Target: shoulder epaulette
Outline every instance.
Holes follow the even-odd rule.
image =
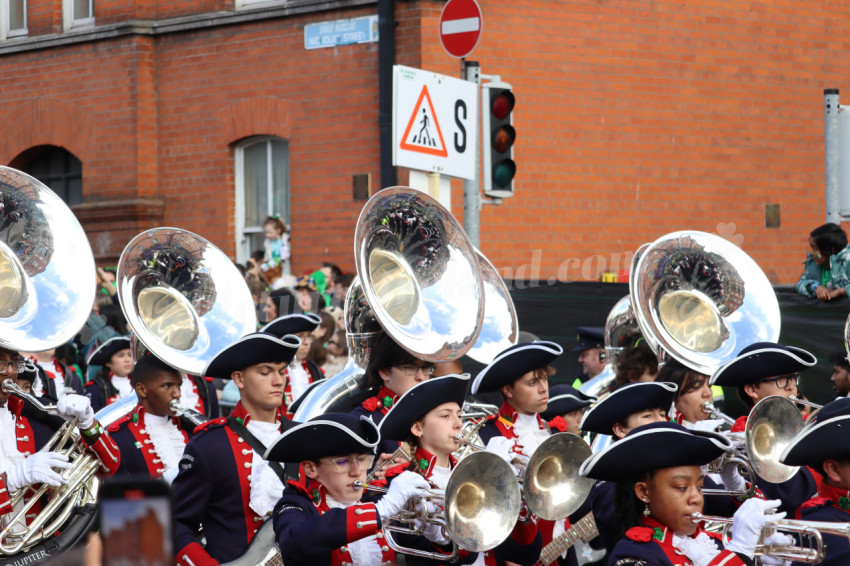
[[[224,425],[227,421],[227,417],[221,417],[219,418],[210,420],[203,423],[196,427],[193,431],[193,435],[197,435],[208,430],[212,427],[213,428]]]
[[[132,419],[132,413],[125,415],[120,418],[107,427],[108,432],[114,432],[118,431],[121,425],[122,424]]]
[[[85,383],[84,387],[89,387],[87,386],[95,385],[95,383],[93,380]]]
[[[208,382],[213,382],[214,380],[214,378],[213,377],[203,376],[203,379]]]

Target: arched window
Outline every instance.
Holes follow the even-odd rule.
[[[21,156],[29,159],[19,168],[23,171],[42,181],[70,206],[83,203],[82,188],[82,162],[64,148],[53,146],[43,146],[28,151],[26,156]]]
[[[236,187],[236,239],[237,261],[244,263],[254,250],[263,250],[264,237],[262,223],[266,217],[277,215],[289,228],[290,224],[289,197],[289,145],[287,140],[267,137],[255,137],[237,146],[235,155]]]

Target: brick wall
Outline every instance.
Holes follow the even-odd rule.
[[[812,1],[774,2],[527,1],[514,3],[479,0],[486,18],[483,36],[473,56],[483,73],[498,74],[515,88],[517,196],[481,211],[482,250],[507,275],[594,279],[615,260],[625,265],[632,249],[667,232],[687,228],[743,237],[743,245],[776,284],[796,281],[806,249],[806,235],[824,220],[823,88],[843,88],[850,64],[842,61],[849,7]],[[295,272],[307,271],[325,259],[352,270],[352,232],[361,203],[351,200],[352,174],[371,173],[374,190],[380,186],[377,43],[304,51],[302,30],[307,23],[376,13],[375,5],[151,37],[137,36],[0,56],[0,162],[9,163],[35,144],[63,146],[83,160],[85,202],[131,198],[161,199],[165,206],[161,220],[121,221],[112,230],[105,222],[92,237],[99,258],[115,257],[132,233],[154,223],[184,227],[208,238],[230,254],[234,254],[234,145],[248,135],[275,135],[290,139],[292,235]],[[397,63],[459,76],[459,63],[440,48],[437,30],[442,1],[396,2]],[[233,7],[220,0],[123,4],[114,0],[95,5],[98,25],[133,17],[161,18]],[[30,35],[55,32],[62,16],[55,3],[30,0]],[[781,228],[764,228],[764,204],[781,204]],[[461,183],[454,180],[453,211],[462,219]]]

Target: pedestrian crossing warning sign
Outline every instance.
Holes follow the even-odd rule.
[[[428,89],[424,84],[401,139],[400,148],[409,151],[442,157],[448,157],[448,153],[441,130]]]

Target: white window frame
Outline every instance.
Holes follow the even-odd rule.
[[[236,10],[245,9],[252,9],[265,6],[283,4],[289,0],[234,0],[234,7]]]
[[[23,0],[24,24],[24,28],[13,30],[10,29],[10,4],[11,0],[0,0],[0,41],[1,41],[11,38],[24,36],[28,35],[27,20],[27,0]]]
[[[90,11],[90,17],[84,18],[75,18],[74,9],[74,0],[62,0],[63,14],[63,29],[67,31],[73,28],[93,27],[95,23],[94,12],[94,0],[88,0]]]
[[[273,179],[272,147],[270,141],[289,141],[282,138],[271,136],[255,136],[237,145],[235,149],[235,229],[236,261],[244,264],[254,250],[249,249],[248,241],[244,234],[263,233],[263,226],[247,228],[244,223],[245,210],[244,161],[244,149],[262,143],[266,143],[267,161],[267,179]],[[269,207],[274,200],[274,188],[270,182],[267,189]],[[290,189],[289,182],[287,178],[286,205],[289,212]],[[289,218],[282,218],[284,223],[289,226]],[[279,211],[267,211],[267,215],[275,214]]]

